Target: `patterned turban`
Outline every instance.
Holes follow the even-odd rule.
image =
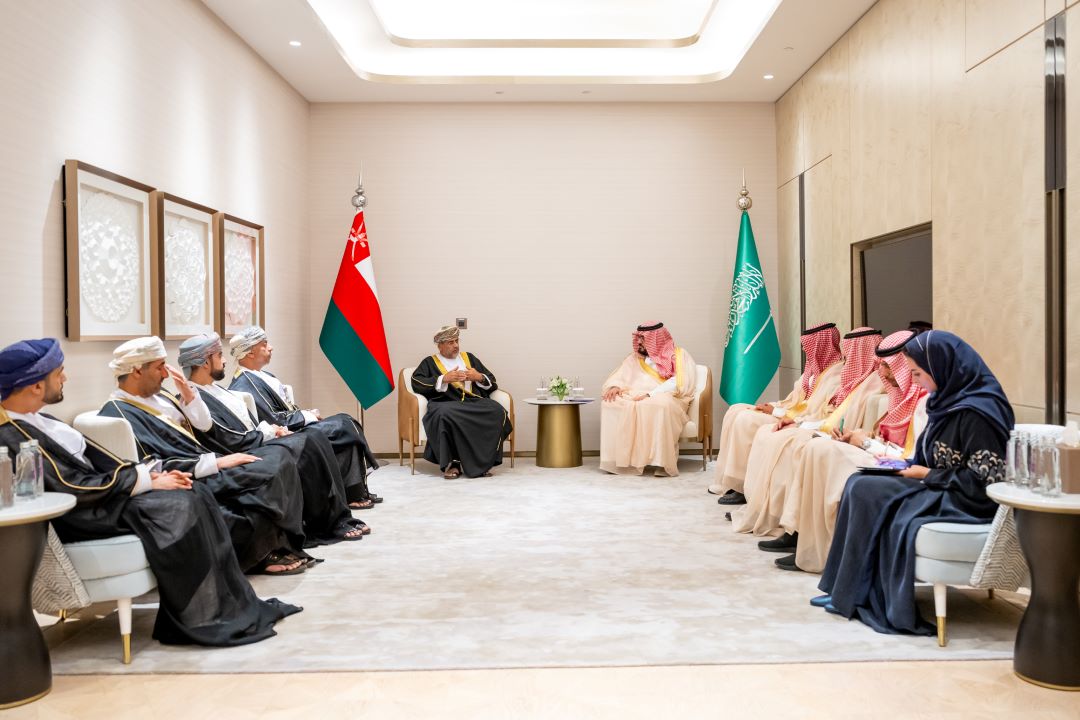
[[[841,341],[841,347],[844,357],[844,366],[841,372],[840,386],[830,400],[830,405],[837,408],[857,386],[876,370],[880,361],[874,353],[881,340],[881,331],[867,327],[860,327],[845,335]]]
[[[190,338],[182,342],[179,347],[179,355],[178,362],[187,377],[191,376],[192,368],[205,365],[211,355],[217,352],[221,352],[223,348],[220,337],[217,333],[205,333]]]
[[[453,326],[444,326],[435,334],[433,339],[436,344],[450,341],[459,338],[460,334],[460,329],[455,325]]]
[[[113,351],[113,358],[109,365],[115,377],[126,375],[149,362],[166,358],[167,354],[163,342],[156,335],[129,340],[118,347]]]
[[[906,342],[917,334],[910,329],[894,333],[882,340],[876,354],[883,358],[882,365],[888,365],[896,384],[884,382],[889,401],[887,412],[879,422],[878,431],[887,440],[901,447],[905,445],[910,424],[919,401],[925,393],[924,388],[913,382],[910,367],[900,351]]]
[[[53,338],[23,340],[0,350],[0,399],[4,399],[17,389],[42,381],[50,372],[63,365],[64,357],[58,341]]]
[[[818,378],[822,373],[841,359],[839,331],[834,323],[827,323],[807,329],[802,332],[800,340],[806,360],[803,374],[800,379],[804,397],[809,397]]]
[[[236,360],[240,360],[247,356],[254,347],[260,343],[268,339],[267,333],[260,326],[254,325],[246,328],[239,333],[233,336],[230,340],[230,353]]]
[[[662,322],[640,324],[632,334],[632,352],[637,355],[639,342],[643,344],[649,357],[654,361],[659,375],[666,380],[675,374],[675,356],[676,346],[670,333],[664,326]]]

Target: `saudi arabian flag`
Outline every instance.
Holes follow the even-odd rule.
[[[394,390],[394,380],[390,360],[363,213],[361,208],[355,216],[340,265],[320,336],[319,343],[324,353],[364,409],[369,408]]]
[[[719,392],[722,398],[729,404],[757,402],[779,367],[781,352],[748,213],[745,209],[742,213],[737,254],[732,285],[722,373]]]

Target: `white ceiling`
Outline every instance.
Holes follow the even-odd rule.
[[[874,0],[544,0],[292,0],[202,0],[212,10],[308,100],[318,102],[775,101],[873,4]],[[746,2],[755,4],[752,14],[739,11]]]

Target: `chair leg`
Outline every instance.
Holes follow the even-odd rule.
[[[510,440],[511,468],[514,468],[515,460],[515,441],[513,437]]]
[[[132,598],[122,598],[117,600],[118,614],[120,630],[123,644],[123,664],[131,664],[131,656],[130,641],[132,618]]]
[[[399,437],[399,466],[403,466],[403,438]]]
[[[410,439],[410,460],[411,474],[415,476],[415,447]]]
[[[702,445],[702,461],[703,465],[702,469],[703,473],[707,468],[707,444],[703,438]]]
[[[935,612],[937,624],[937,636],[939,648],[947,646],[946,623],[946,607],[947,585],[940,583],[934,584],[934,594]]]
[[[68,611],[65,609],[63,609],[58,612],[58,622],[61,623],[65,622],[68,617]]]
[[[989,600],[993,600],[995,597],[995,592],[994,588],[989,588],[987,591],[987,596]]]

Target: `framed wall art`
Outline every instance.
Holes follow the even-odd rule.
[[[71,340],[122,340],[159,333],[158,276],[157,248],[151,237],[150,208],[152,187],[76,160],[66,160],[63,172],[66,275],[66,335]]]
[[[222,281],[220,295],[222,302],[224,337],[228,337],[253,324],[265,326],[264,271],[265,267],[263,226],[223,213],[218,213],[215,217],[221,240],[219,248]]]
[[[154,232],[161,286],[159,325],[165,339],[183,339],[201,333],[222,332],[220,307],[220,253],[217,247],[221,237],[215,230],[215,210],[159,190],[151,194],[151,222]]]

